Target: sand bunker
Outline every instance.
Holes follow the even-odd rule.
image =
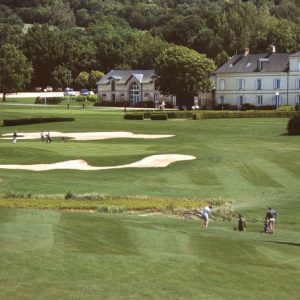
[[[106,170],[110,169],[133,168],[151,168],[166,167],[172,163],[179,161],[193,160],[197,158],[189,155],[169,154],[164,154],[160,155],[153,155],[145,158],[139,161],[129,164],[116,166],[98,167],[91,166],[85,161],[80,159],[50,164],[45,164],[23,165],[0,165],[0,169],[11,169],[15,170],[18,169],[22,170],[41,171],[56,170],[60,169],[85,170],[89,171],[92,170]]]
[[[136,134],[129,132],[86,132],[72,133],[52,132],[51,130],[50,134],[51,138],[59,137],[63,137],[69,139],[81,141],[94,140],[99,140],[117,138],[132,138],[151,139],[155,139],[172,137],[175,135],[162,135],[140,134]],[[18,140],[35,139],[41,139],[41,132],[37,132],[25,133],[17,132]],[[1,135],[4,136],[0,139],[12,139],[13,133],[9,133]],[[44,136],[45,134],[48,132],[44,132]]]

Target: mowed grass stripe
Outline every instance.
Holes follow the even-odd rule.
[[[273,292],[282,299],[296,299],[300,261],[297,247],[279,243],[288,241],[292,238],[291,231],[286,238],[284,230],[279,229],[275,236],[263,235],[249,225],[249,232],[245,233],[234,231],[229,223],[219,222],[212,223],[209,229],[205,230],[200,222],[191,220],[183,220],[161,217],[146,217],[98,215],[58,212],[42,212],[31,210],[15,210],[10,219],[2,209],[0,213],[5,215],[6,220],[0,222],[1,233],[8,223],[15,235],[5,235],[6,248],[1,248],[1,263],[9,268],[0,268],[1,285],[0,296],[4,299],[50,299],[54,297],[68,299],[95,299],[99,298],[132,299],[230,299],[234,296],[249,299],[262,298]],[[24,227],[18,234],[13,224]],[[264,280],[266,276],[273,282],[267,286]],[[32,249],[34,237],[38,246]],[[46,234],[51,228],[53,234]],[[29,240],[23,237],[28,234]]]

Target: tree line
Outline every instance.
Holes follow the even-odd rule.
[[[14,53],[19,66],[27,69],[27,79],[21,84],[29,88],[50,84],[56,87],[64,87],[69,85],[90,87],[95,81],[95,77],[112,69],[154,69],[159,55],[171,45],[179,45],[196,51],[213,60],[217,66],[221,65],[231,56],[242,51],[247,47],[254,53],[266,52],[270,45],[276,45],[277,52],[294,52],[299,50],[300,38],[300,0],[255,0],[249,1],[233,0],[38,0],[0,0],[0,39],[1,53],[5,54],[0,59],[0,74],[12,68],[3,67],[11,58],[5,56],[7,52]],[[2,89],[5,78],[1,78]]]

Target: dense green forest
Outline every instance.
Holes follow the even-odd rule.
[[[32,79],[26,83],[28,88],[50,84],[56,87],[72,84],[80,86],[80,78],[96,70],[106,72],[111,69],[143,69],[154,68],[156,58],[170,43],[188,47],[215,60],[216,65],[220,65],[230,56],[242,52],[245,47],[249,47],[251,52],[264,52],[273,44],[279,52],[293,52],[299,50],[300,40],[300,0],[254,0],[250,1],[232,0],[0,0],[0,46],[25,56],[32,69]]]

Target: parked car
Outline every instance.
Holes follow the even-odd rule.
[[[90,91],[87,89],[81,89],[80,92],[81,95],[86,96],[90,95]]]
[[[76,91],[75,93],[74,89],[70,88],[66,88],[64,91],[64,96],[76,96]]]
[[[46,86],[46,91],[49,92],[53,92],[53,90],[52,86]]]

